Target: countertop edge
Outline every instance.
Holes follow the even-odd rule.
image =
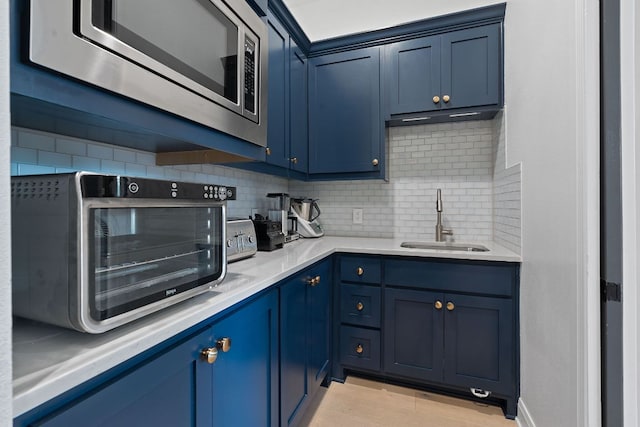
[[[62,350],[69,350],[70,355],[60,355],[61,361],[18,377],[14,373],[13,390],[13,417],[17,417],[66,392],[206,320],[241,302],[334,253],[350,253],[376,255],[402,256],[512,262],[522,262],[521,256],[491,242],[489,252],[477,253],[438,251],[400,248],[398,240],[337,237],[325,237],[321,239],[301,240],[288,244],[284,249],[272,252],[260,252],[252,258],[230,264],[226,279],[213,290],[221,293],[205,293],[103,334],[91,335],[63,329],[20,320],[14,325],[14,366],[17,358],[16,352],[26,351],[26,358],[20,357],[20,361],[27,366],[29,354],[32,358],[38,357],[28,351],[37,343],[39,347],[45,340],[55,340]]]

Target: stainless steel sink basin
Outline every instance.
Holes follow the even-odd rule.
[[[442,242],[403,242],[400,246],[406,248],[439,250],[454,251],[477,252],[485,252],[490,250],[486,247],[478,244],[452,243]]]

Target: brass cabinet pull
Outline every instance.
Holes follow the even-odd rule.
[[[444,95],[442,98],[442,99],[444,103],[448,103],[450,100],[450,96],[448,95]]]
[[[455,307],[454,303],[450,302],[449,303],[448,301],[446,306],[448,311],[452,311],[456,308]]]
[[[200,355],[202,360],[206,361],[207,363],[212,364],[217,360],[218,353],[218,349],[215,347],[210,347],[202,350],[201,351]]]
[[[437,310],[441,310],[443,306],[442,302],[438,300],[436,301],[435,301],[434,305]]]
[[[314,276],[316,277],[308,278],[307,280],[307,284],[313,287],[314,287],[320,283],[321,279],[321,277],[319,276]]]
[[[216,348],[222,351],[223,352],[228,352],[231,348],[231,338],[227,337],[223,337],[225,338],[221,338],[216,341]]]
[[[266,154],[268,156],[272,155],[271,154],[271,149],[268,147],[265,148]]]
[[[378,166],[379,164],[379,160],[376,158],[375,157],[372,161],[372,165],[374,166]]]
[[[436,95],[436,97],[435,95],[432,99],[434,104],[436,104],[440,102],[440,97]]]
[[[298,163],[298,161],[297,157],[293,157],[291,158],[290,159],[291,163],[296,164]]]
[[[364,350],[363,346],[361,345],[363,344],[359,344],[357,345],[355,350],[357,354],[362,354]]]
[[[358,276],[362,276],[364,273],[364,269],[362,267],[358,267],[356,271],[356,272]]]
[[[362,311],[364,308],[364,304],[362,302],[358,302],[356,305],[357,312],[358,311]]]

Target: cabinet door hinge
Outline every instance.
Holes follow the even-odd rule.
[[[621,302],[621,284],[619,283],[608,282],[602,279],[601,280],[601,289],[602,301],[614,301]]]

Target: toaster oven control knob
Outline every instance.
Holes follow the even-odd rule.
[[[201,349],[200,358],[210,364],[214,364],[217,359],[218,353],[218,349],[215,347],[210,347],[202,350]]]
[[[222,351],[223,352],[228,352],[231,348],[231,338],[227,337],[219,338],[216,342],[216,347],[217,349]]]
[[[232,239],[228,239],[227,242],[227,247],[231,248],[233,243]]]
[[[255,240],[253,236],[251,235],[248,236],[248,241],[251,243],[253,243]]]

